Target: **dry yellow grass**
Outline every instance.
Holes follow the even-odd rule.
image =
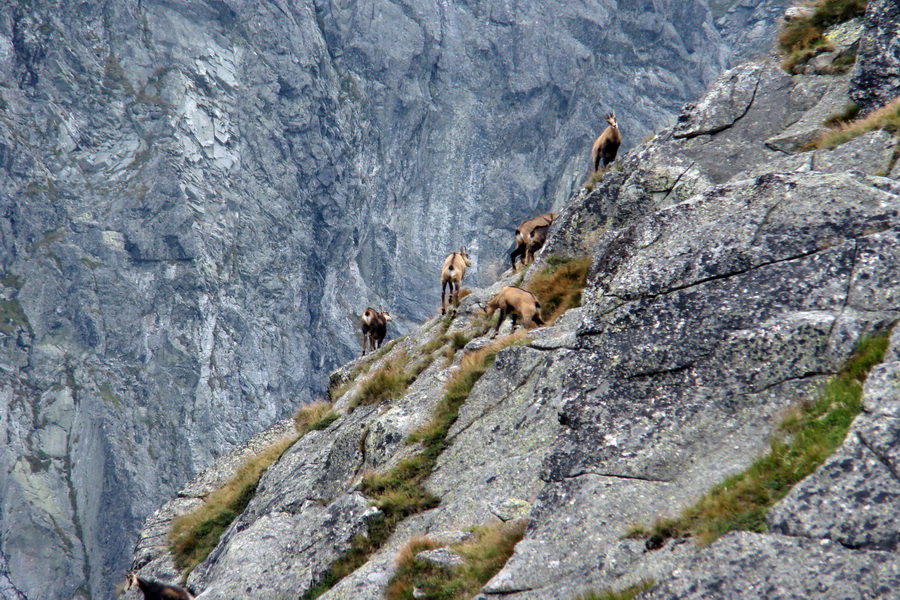
[[[204,503],[194,511],[175,519],[170,532],[171,548],[175,556],[175,562],[177,567],[188,572],[205,559],[216,545],[220,537],[231,523],[243,510],[254,495],[262,473],[272,464],[297,440],[299,436],[292,436],[277,441],[246,461],[237,471],[233,478],[224,485],[206,497]]]
[[[896,135],[900,130],[900,98],[897,98],[883,107],[861,118],[849,123],[840,124],[811,144],[812,148],[827,149],[832,149],[865,133],[880,129],[885,130]]]

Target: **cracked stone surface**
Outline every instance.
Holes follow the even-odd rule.
[[[894,0],[870,0],[867,5],[865,19],[865,29],[859,47],[856,64],[853,70],[851,97],[860,107],[863,114],[873,111],[900,95],[900,17],[900,5]]]
[[[466,243],[475,261],[466,283],[487,286],[505,269],[514,226],[526,218],[564,204],[585,173],[591,144],[610,108],[619,112],[625,150],[668,121],[741,54],[763,51],[776,24],[770,0],[716,0],[714,16],[707,0],[630,4],[607,0],[568,1],[320,0],[305,2],[226,0],[31,0],[0,3],[0,440],[0,551],[8,557],[8,578],[28,598],[68,600],[82,591],[94,598],[109,598],[126,569],[142,521],[216,459],[324,392],[329,372],[359,353],[357,317],[367,305],[383,304],[394,316],[391,337],[409,332],[434,313],[438,296],[436,267],[448,251]],[[396,410],[381,425],[399,432],[412,413]]]
[[[544,252],[522,279],[525,286],[553,255],[593,257],[580,308],[567,313],[554,326],[533,331],[529,340],[501,351],[460,410],[435,468],[423,485],[442,500],[436,508],[404,519],[382,549],[323,596],[323,600],[381,599],[395,569],[395,554],[414,536],[445,534],[527,513],[528,529],[508,563],[484,588],[478,598],[534,600],[628,587],[651,575],[658,583],[647,598],[889,598],[898,585],[896,485],[900,330],[896,331],[886,359],[867,380],[862,413],[842,448],[771,513],[772,534],[731,533],[705,549],[680,539],[649,553],[641,540],[622,539],[632,526],[676,514],[730,474],[742,471],[764,452],[787,406],[811,399],[852,354],[861,336],[884,328],[900,319],[900,182],[868,173],[892,149],[893,139],[876,132],[833,152],[776,151],[765,143],[799,123],[811,123],[840,78],[785,75],[770,58],[727,73],[676,125],[626,154],[588,190],[577,193],[552,228]],[[406,441],[434,407],[465,353],[486,347],[488,339],[478,336],[454,354],[448,350],[451,337],[481,327],[478,304],[519,278],[509,270],[489,287],[475,289],[462,301],[453,323],[433,319],[383,354],[351,362],[332,377],[360,387],[367,374],[402,355],[419,355],[426,343],[444,339],[435,361],[401,398],[349,411],[352,389],[335,403],[342,416],[326,430],[307,435],[264,475],[258,495],[191,581],[212,599],[248,586],[258,590],[273,572],[290,580],[300,595],[372,515],[356,488],[367,468],[382,472],[419,449]],[[300,531],[336,518],[332,537]],[[283,557],[265,548],[263,539],[271,539]]]
[[[742,599],[762,598],[784,600],[799,598],[815,599],[884,600],[895,598],[900,581],[900,566],[894,554],[886,552],[860,552],[847,549],[835,543],[773,535],[762,535],[744,532],[730,533],[676,569],[668,579],[639,597],[648,600],[690,600],[715,597]]]

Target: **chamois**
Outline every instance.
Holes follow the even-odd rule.
[[[458,307],[460,286],[467,268],[471,266],[471,261],[468,256],[466,248],[462,247],[458,252],[454,252],[447,256],[444,262],[441,275],[442,299],[442,306],[441,315],[445,314],[447,303],[445,296],[448,285],[450,290],[450,302]]]
[[[393,321],[391,315],[380,307],[378,312],[369,306],[360,317],[363,336],[362,351],[362,356],[365,356],[368,344],[374,353],[376,347],[380,348],[386,335],[387,322]]]
[[[145,600],[191,600],[195,598],[194,592],[179,587],[160,583],[159,582],[147,580],[138,576],[134,571],[127,572],[126,579],[125,591],[137,588],[143,593]]]
[[[591,155],[591,160],[592,172],[599,171],[601,159],[604,167],[615,160],[621,141],[621,136],[619,131],[615,113],[611,112],[606,119],[609,125],[595,141],[592,148]]]
[[[512,328],[511,333],[515,331],[518,316],[522,318],[523,326],[528,327],[529,322],[535,326],[543,325],[540,303],[532,293],[516,286],[508,286],[503,289],[489,301],[482,306],[489,319],[493,317],[495,311],[500,310],[500,317],[491,339],[496,336],[507,315],[512,318]]]
[[[536,252],[542,248],[547,238],[547,233],[549,229],[549,225],[542,225],[534,228],[526,238],[527,246],[523,264],[534,262]]]
[[[516,258],[521,257],[520,259],[524,265],[527,254],[528,240],[530,234],[535,227],[546,226],[550,226],[558,214],[551,212],[522,222],[515,232],[515,239],[516,247],[510,256],[513,270],[516,271]]]

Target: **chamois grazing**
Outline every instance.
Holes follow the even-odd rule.
[[[615,113],[611,112],[606,119],[609,125],[594,142],[591,153],[591,169],[593,173],[599,170],[601,161],[604,167],[615,160],[619,148],[621,144],[621,136],[619,131]]]
[[[489,319],[493,317],[495,311],[500,310],[500,317],[491,339],[496,336],[507,315],[512,318],[512,328],[511,333],[516,330],[517,318],[521,317],[524,327],[529,328],[528,322],[535,326],[544,325],[541,314],[541,306],[534,294],[516,286],[507,286],[485,304],[482,306]]]
[[[376,347],[380,348],[386,335],[387,322],[393,321],[391,315],[380,307],[378,312],[369,306],[360,317],[362,331],[363,335],[362,352],[362,356],[365,356],[368,344],[374,353]]]
[[[446,313],[447,300],[445,297],[448,285],[450,290],[449,299],[454,306],[458,306],[459,302],[459,294],[460,286],[467,268],[471,266],[471,261],[468,256],[466,248],[462,247],[458,252],[454,252],[447,256],[444,262],[441,275],[442,299],[442,315]]]
[[[550,225],[543,225],[534,228],[529,234],[526,240],[526,251],[524,259],[524,263],[530,263],[534,261],[536,252],[542,248],[546,240]]]
[[[138,576],[134,571],[127,572],[126,579],[125,591],[137,588],[143,593],[145,600],[191,600],[196,597],[191,591],[175,586],[164,584],[154,581],[147,580]]]
[[[523,266],[526,262],[530,233],[537,227],[548,226],[552,224],[557,215],[551,212],[522,222],[515,232],[515,239],[516,247],[510,256],[513,270],[516,271],[516,260],[519,256]]]

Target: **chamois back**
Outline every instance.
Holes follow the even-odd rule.
[[[541,313],[541,305],[534,294],[517,286],[508,286],[503,289],[483,306],[488,318],[492,318],[496,310],[501,312],[494,332],[491,337],[495,338],[507,315],[512,319],[512,328],[511,333],[515,331],[517,320],[521,317],[524,327],[529,328],[544,324]]]
[[[192,600],[196,597],[193,592],[180,587],[149,580],[140,577],[132,571],[127,573],[125,589],[126,591],[137,588],[143,593],[145,600]]]
[[[553,222],[558,214],[550,212],[527,220],[522,222],[515,232],[515,239],[516,247],[510,256],[513,270],[516,271],[516,259],[519,258],[523,265],[527,262],[527,250],[529,242],[529,237],[532,231],[537,227],[545,226],[549,227]]]
[[[446,314],[447,300],[445,295],[449,285],[450,295],[449,300],[454,306],[458,306],[459,301],[458,297],[461,284],[467,268],[471,266],[471,261],[468,256],[466,247],[462,247],[458,252],[454,252],[447,256],[444,262],[441,273],[442,305],[441,314]]]
[[[380,348],[386,335],[387,322],[393,321],[391,315],[380,307],[377,311],[369,306],[363,313],[360,318],[361,327],[363,335],[362,350],[362,356],[366,355],[367,346],[370,346],[371,350],[375,351],[376,347]]]

